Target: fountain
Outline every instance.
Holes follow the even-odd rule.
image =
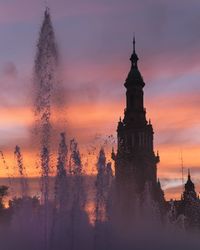
[[[119,250],[140,249],[144,250],[159,249],[165,250],[186,249],[199,249],[200,243],[199,238],[185,232],[184,223],[175,223],[172,219],[173,211],[169,211],[165,218],[161,218],[158,207],[151,197],[150,190],[150,185],[146,183],[143,202],[136,198],[132,212],[133,216],[126,223],[122,223],[124,215],[119,213],[120,202],[117,198],[116,185],[111,162],[107,161],[104,148],[100,147],[96,165],[97,175],[88,177],[84,172],[84,168],[78,144],[74,138],[68,142],[65,132],[61,131],[57,154],[57,161],[55,165],[56,173],[52,178],[51,167],[52,124],[51,119],[52,101],[57,82],[58,54],[53,27],[51,21],[49,9],[46,9],[37,47],[34,71],[34,102],[36,123],[35,136],[39,142],[41,177],[41,197],[30,197],[28,180],[20,147],[16,146],[14,153],[16,157],[21,188],[21,197],[12,198],[8,208],[0,209],[0,217],[6,217],[6,222],[0,222],[0,238],[1,250],[72,250]],[[9,171],[2,151],[1,157],[5,167]],[[53,178],[54,188],[49,185]],[[87,206],[91,206],[90,212],[86,211]],[[12,186],[12,180],[8,183]],[[179,218],[183,222],[185,218]],[[2,211],[6,211],[6,215]]]

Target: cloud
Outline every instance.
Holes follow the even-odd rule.
[[[199,132],[199,97],[200,93],[199,80],[200,61],[198,54],[200,50],[199,15],[200,2],[191,0],[189,6],[187,0],[171,1],[125,0],[116,0],[106,1],[102,0],[70,1],[59,0],[50,2],[52,18],[60,47],[64,73],[61,78],[63,83],[56,90],[54,101],[55,108],[62,108],[62,112],[56,112],[63,117],[54,122],[56,133],[64,128],[60,124],[61,119],[67,126],[68,137],[77,137],[82,147],[91,142],[93,137],[96,133],[105,134],[116,134],[117,122],[125,107],[125,89],[123,85],[130,68],[129,58],[132,51],[132,35],[134,30],[136,34],[136,49],[140,59],[139,67],[146,83],[145,90],[145,105],[147,109],[147,116],[151,118],[155,133],[155,149],[160,149],[161,161],[158,168],[159,177],[179,186],[180,154],[180,148],[183,148],[185,168],[194,168],[194,175],[198,177],[200,139]],[[2,142],[6,147],[18,143],[26,145],[29,136],[27,132],[32,128],[34,121],[31,111],[32,107],[31,98],[32,94],[31,81],[36,37],[43,14],[44,6],[40,1],[15,0],[11,2],[0,1],[0,16],[1,34],[0,48],[2,52],[0,62],[0,115],[0,131]],[[178,191],[169,189],[169,194],[177,193],[179,198]]]

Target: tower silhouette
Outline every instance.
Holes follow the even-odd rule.
[[[183,193],[183,199],[185,203],[190,201],[193,200],[197,200],[197,195],[195,190],[195,186],[191,179],[190,171],[188,168],[188,178],[186,183],[185,184],[185,189]]]
[[[157,179],[157,164],[159,161],[159,155],[154,153],[153,138],[153,128],[150,120],[149,123],[146,118],[146,110],[144,107],[144,94],[143,89],[145,85],[143,78],[138,68],[138,61],[139,59],[136,53],[135,44],[135,37],[133,40],[133,52],[130,59],[131,63],[131,68],[124,85],[126,89],[126,107],[124,111],[124,118],[119,120],[117,129],[118,147],[116,155],[113,152],[113,158],[115,162],[116,184],[118,196],[121,197],[121,203],[125,204],[126,203],[125,199],[131,201],[131,197],[135,195],[142,196],[147,182],[150,186],[153,199],[159,199],[163,197],[163,193],[160,186],[160,183]]]

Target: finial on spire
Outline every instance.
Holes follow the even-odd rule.
[[[188,171],[188,179],[191,179],[190,170],[189,168]]]
[[[135,46],[136,42],[135,39],[135,35],[134,33],[133,40],[133,52],[130,59],[132,63],[132,67],[138,68],[137,67],[137,65],[138,57],[135,50]]]
[[[135,54],[135,45],[136,43],[135,38],[135,34],[134,32],[133,39],[133,51]]]
[[[139,58],[138,57],[135,51],[135,35],[134,33],[133,40],[133,54],[132,54],[130,59],[132,63],[132,67],[135,68],[137,68],[137,62]]]

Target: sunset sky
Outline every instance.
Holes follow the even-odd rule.
[[[179,197],[181,181],[181,161],[180,156],[182,151],[186,179],[187,168],[191,168],[191,173],[199,193],[200,189],[200,31],[200,0],[179,0],[173,1],[149,0],[51,0],[47,3],[51,10],[51,14],[59,48],[62,68],[62,81],[64,85],[65,105],[65,115],[68,131],[68,138],[76,137],[82,147],[92,145],[95,135],[99,134],[103,137],[112,134],[116,136],[116,130],[117,122],[125,107],[125,89],[123,85],[130,68],[129,58],[132,52],[132,44],[133,32],[136,36],[136,50],[139,57],[139,68],[146,84],[145,89],[145,106],[147,110],[147,118],[151,119],[155,134],[155,150],[159,150],[161,161],[157,168],[163,187],[167,189],[167,197]],[[0,150],[4,150],[7,161],[13,164],[13,150],[16,144],[22,145],[25,160],[31,158],[30,146],[31,130],[34,120],[32,112],[32,87],[31,82],[38,35],[45,7],[45,1],[39,0],[0,0],[0,135]],[[5,170],[1,166],[0,175],[5,176]],[[29,170],[32,176],[35,170]]]

